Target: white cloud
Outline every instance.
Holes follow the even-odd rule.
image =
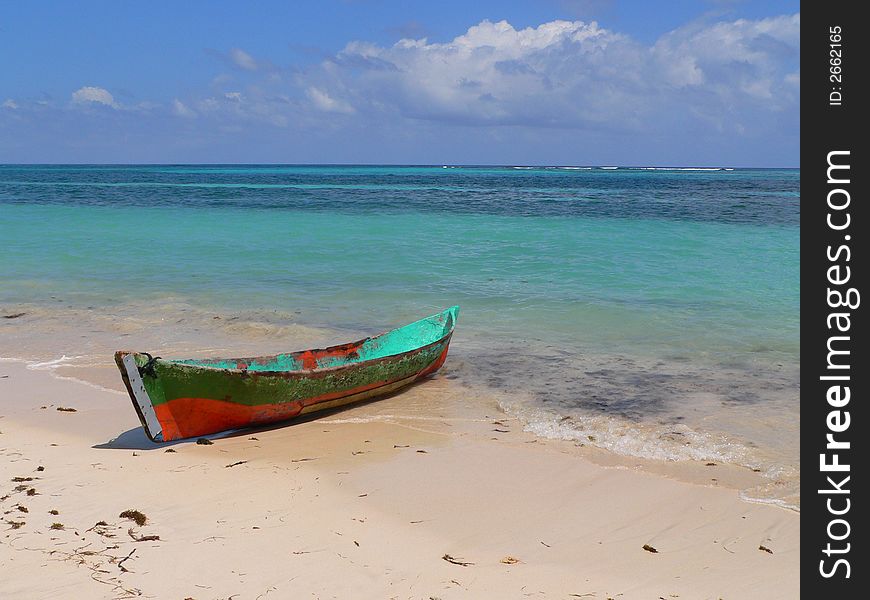
[[[320,111],[347,114],[351,114],[355,112],[353,107],[345,101],[331,97],[327,92],[315,87],[311,87],[306,90],[306,94],[316,108]]]
[[[197,117],[197,113],[182,102],[178,99],[174,99],[172,103],[172,112],[177,116],[188,118],[193,118]]]
[[[800,14],[754,20],[693,23],[668,32],[653,43],[644,43],[593,22],[558,20],[518,29],[506,21],[482,21],[455,38],[441,43],[406,38],[387,46],[356,40],[320,63],[293,71],[280,69],[237,48],[219,56],[251,74],[218,75],[203,96],[161,102],[163,114],[232,126],[259,124],[312,130],[341,129],[357,124],[365,128],[394,123],[398,132],[445,125],[484,127],[493,135],[509,135],[509,127],[581,131],[595,135],[651,133],[671,136],[675,132],[695,140],[704,135],[763,136],[777,128],[790,136],[797,131],[800,80],[799,63]],[[128,112],[154,111],[154,106],[120,104],[105,88],[86,86],[72,93],[73,104],[106,106]],[[343,114],[360,116],[352,121],[329,117]],[[14,108],[8,99],[1,107]]]
[[[788,73],[783,71],[783,64],[796,57],[799,47],[800,15],[796,14],[753,21],[743,19],[732,22],[720,22],[705,28],[681,28],[662,37],[652,48],[654,58],[658,65],[680,65],[681,70],[670,69],[667,81],[676,86],[704,86],[720,93],[727,91],[730,97],[738,96],[742,92],[746,95],[765,100],[773,97],[777,88],[787,81]]]
[[[249,54],[243,50],[236,48],[230,50],[229,57],[235,65],[243,69],[251,71],[256,71],[259,67],[257,61]]]
[[[345,49],[298,79],[312,102],[320,110],[340,112],[349,108],[361,111],[393,112],[410,118],[474,125],[572,126],[629,130],[650,127],[663,112],[675,115],[714,114],[723,122],[745,110],[778,110],[798,104],[792,76],[799,52],[800,15],[686,26],[664,35],[654,45],[646,45],[591,22],[558,20],[519,30],[507,22],[484,21],[444,44],[406,38],[387,48],[364,42],[351,42]]]
[[[11,99],[6,99],[1,105],[0,103],[0,108],[5,108],[9,109],[14,110],[19,108],[18,104],[12,99],[10,98]]]
[[[119,108],[119,106],[115,101],[111,93],[104,89],[99,87],[85,86],[72,93],[72,101],[76,104],[100,104],[114,108]]]

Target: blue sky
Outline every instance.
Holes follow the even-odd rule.
[[[398,2],[387,0],[336,0],[313,2],[100,2],[4,3],[0,15],[0,162],[212,162],[466,164],[597,164],[797,166],[799,150],[799,2],[561,0],[516,2]]]

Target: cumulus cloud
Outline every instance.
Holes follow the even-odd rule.
[[[14,110],[19,108],[18,104],[12,99],[10,98],[11,99],[6,99],[1,105],[0,103],[0,108],[4,108]]]
[[[636,130],[647,126],[663,113],[716,115],[722,122],[746,110],[777,111],[798,103],[794,87],[799,49],[800,15],[764,19],[689,25],[662,36],[655,44],[646,45],[592,22],[558,20],[518,30],[506,21],[480,23],[446,43],[431,43],[424,39],[403,39],[389,47],[355,41],[305,75],[306,95],[319,110],[346,112],[348,108],[372,111],[392,111],[409,118],[472,125],[569,126]]]
[[[360,41],[349,42],[341,51],[287,77],[277,77],[272,64],[238,48],[219,56],[251,74],[249,80],[237,81],[224,75],[214,79],[209,96],[173,100],[168,107],[174,116],[218,119],[225,122],[244,120],[315,128],[324,124],[324,115],[357,115],[361,123],[412,121],[475,127],[571,128],[596,132],[626,133],[667,132],[678,126],[682,131],[743,134],[777,126],[796,131],[799,102],[799,14],[762,19],[691,23],[663,35],[653,43],[644,43],[594,22],[558,20],[518,29],[506,21],[482,21],[448,42],[404,38],[389,46]],[[85,86],[73,94],[73,102],[122,108],[106,89]]]
[[[81,105],[96,104],[104,105],[113,108],[120,108],[111,93],[101,87],[85,86],[72,93],[72,99],[73,103]]]
[[[782,66],[798,56],[800,23],[799,15],[777,17],[754,21],[742,19],[734,22],[717,23],[709,27],[699,29],[689,28],[678,29],[662,37],[652,48],[655,62],[665,67],[666,81],[677,86],[704,86],[721,93],[727,90],[732,95],[744,94],[758,98],[771,98],[789,75]]]

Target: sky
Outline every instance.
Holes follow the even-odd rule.
[[[262,163],[644,165],[795,167],[799,157],[799,1],[642,0],[412,1],[375,0],[148,2],[91,1],[38,3],[0,0],[0,163]]]

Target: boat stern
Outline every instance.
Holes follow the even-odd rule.
[[[147,436],[151,441],[158,442],[164,441],[162,427],[158,419],[149,394],[143,382],[140,362],[145,363],[148,359],[142,354],[126,351],[117,351],[115,355],[115,361],[121,373],[124,382],[138,416]],[[137,357],[141,357],[141,360],[137,362]]]

